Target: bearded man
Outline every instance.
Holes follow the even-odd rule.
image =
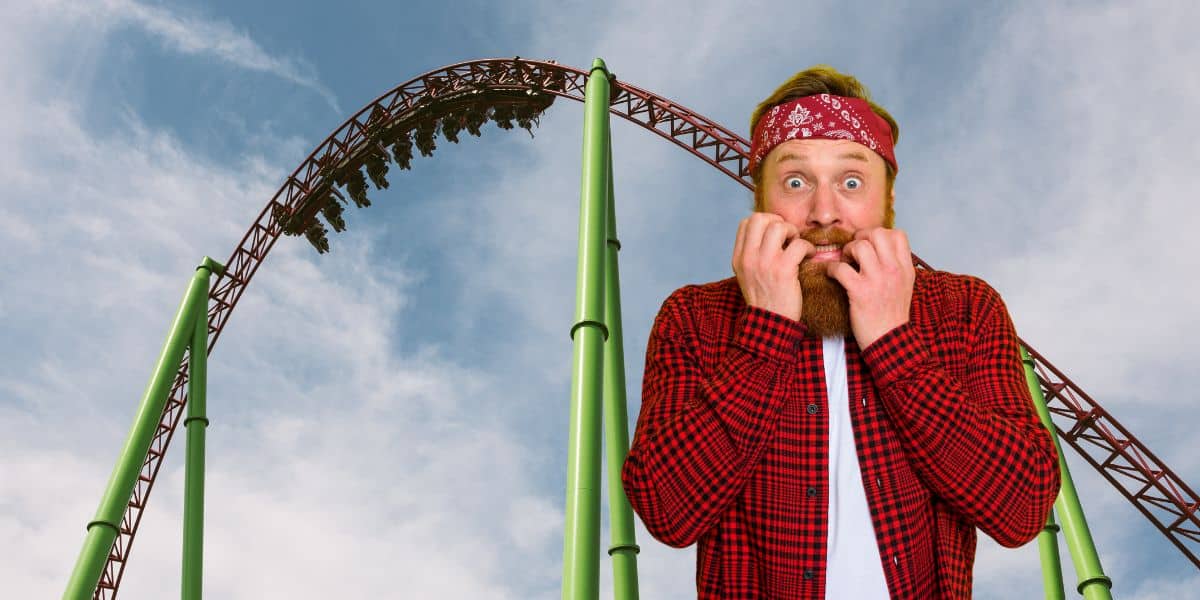
[[[654,538],[677,548],[698,543],[696,585],[701,599],[900,599],[970,598],[977,528],[1008,548],[1026,544],[1041,530],[1060,485],[1056,451],[1033,409],[1011,320],[997,292],[977,277],[915,269],[906,235],[893,227],[896,124],[855,78],[826,67],[814,67],[792,77],[753,112],[750,170],[756,184],[755,211],[738,224],[731,261],[734,278],[676,289],[663,303],[648,341],[640,420],[621,476],[630,502]]]

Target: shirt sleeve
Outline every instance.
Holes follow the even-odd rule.
[[[688,547],[713,526],[742,489],[773,433],[785,399],[794,394],[795,377],[788,377],[799,358],[795,350],[805,331],[803,324],[762,308],[749,307],[736,319],[732,343],[710,374],[701,372],[701,341],[695,327],[689,288],[685,286],[668,297],[656,319],[648,341],[640,414],[632,446],[622,469],[622,482],[631,504],[653,536],[669,546]]]
[[[962,379],[951,376],[931,354],[911,323],[894,328],[861,353],[913,468],[934,491],[969,522],[1006,547],[1017,547],[1033,539],[1042,527],[1061,484],[1057,455],[1051,437],[1036,415],[1019,355],[1016,333],[999,294],[980,280],[969,298],[970,328],[965,339],[970,353],[966,373]]]

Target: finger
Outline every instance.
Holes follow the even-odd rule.
[[[863,275],[846,263],[833,263],[826,269],[826,274],[840,283],[846,289],[848,294],[855,290],[863,278]]]
[[[855,242],[859,242],[860,243],[854,245],[860,245],[864,244],[869,245],[871,244],[871,237],[874,232],[881,228],[877,227],[873,227],[871,228],[861,229],[854,232],[853,241],[846,246],[849,246]],[[851,257],[858,263],[857,257]],[[854,253],[852,249],[850,253]],[[861,263],[858,264],[861,268]],[[845,247],[843,251],[845,254]]]
[[[903,269],[911,271],[914,267],[912,252],[907,235],[903,230],[895,229],[893,238],[897,249],[897,257],[899,264]]]
[[[801,237],[794,237],[784,252],[785,261],[790,265],[794,265],[797,267],[808,257],[815,254],[816,248],[814,244]]]
[[[900,264],[899,258],[896,253],[896,243],[894,239],[894,232],[883,228],[872,229],[868,236],[881,268],[890,269],[898,269]]]
[[[772,213],[754,213],[747,219],[749,220],[746,233],[746,259],[757,258],[760,253],[763,242],[763,237],[767,226],[774,220],[782,219],[779,216]]]
[[[740,220],[735,237],[735,241],[731,261],[731,267],[736,275],[741,269],[741,260],[745,245],[745,234],[749,218],[748,217]]]
[[[855,231],[853,237],[854,240],[864,240],[869,239],[872,233],[877,230],[882,228],[876,227],[870,227],[872,228],[860,229]]]
[[[760,254],[760,258],[770,259],[780,254],[784,251],[785,241],[793,239],[799,235],[797,228],[793,225],[784,221],[777,221],[769,224],[764,234],[763,243]]]
[[[743,237],[742,242],[742,251],[740,255],[740,264],[743,269],[757,259],[758,249],[761,244],[761,234],[762,222],[754,215],[751,216],[746,218],[744,228],[742,233]]]
[[[876,253],[869,239],[857,239],[843,246],[843,255],[847,256],[859,265],[858,271],[865,275],[873,274],[879,270],[880,266]]]

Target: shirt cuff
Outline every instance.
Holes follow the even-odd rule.
[[[897,382],[911,377],[928,356],[924,345],[911,323],[908,322],[894,328],[879,338],[869,346],[861,351],[861,356],[869,371],[878,389],[882,390]]]
[[[735,326],[734,344],[755,355],[782,362],[793,362],[798,359],[801,345],[808,329],[802,323],[769,310],[749,305],[739,318]]]

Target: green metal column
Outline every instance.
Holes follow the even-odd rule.
[[[615,202],[613,182],[611,136],[608,142],[607,254],[605,290],[605,321],[609,334],[604,353],[604,411],[605,457],[607,466],[611,536],[612,541],[608,552],[612,559],[614,600],[637,600],[639,596],[636,558],[640,548],[636,544],[632,509],[624,491],[621,479],[621,469],[629,448],[628,419],[625,382],[618,260],[620,245],[616,232]]]
[[[604,343],[607,336],[604,323],[604,266],[608,189],[608,169],[609,91],[608,73],[603,61],[597,57],[590,72],[585,92],[577,287],[576,322],[572,327],[573,353],[565,512],[562,594],[563,600],[594,600],[599,596],[599,535],[602,381]]]
[[[134,422],[106,488],[95,516],[88,524],[84,543],[63,595],[63,599],[84,600],[92,598],[113,544],[118,534],[124,512],[159,423],[177,369],[192,335],[200,299],[208,296],[209,269],[198,269],[193,276],[172,324],[165,344],[161,352],[139,406]],[[224,268],[207,256],[203,263],[219,269]]]
[[[1047,516],[1046,524],[1038,535],[1039,553],[1042,565],[1043,585],[1046,600],[1065,600],[1065,596],[1057,537],[1057,533],[1060,529],[1055,521],[1053,509]]]
[[[1020,351],[1025,370],[1028,385],[1040,418],[1048,430],[1057,449],[1062,483],[1060,493],[1054,504],[1054,511],[1062,521],[1062,528],[1078,579],[1077,590],[1088,600],[1111,600],[1111,579],[1104,574],[1099,559],[1084,513],[1049,412],[1034,367],[1034,361],[1025,348],[1021,347]]]
[[[207,315],[208,299],[207,294],[196,299],[194,324],[189,351],[189,368],[187,414],[184,424],[187,431],[184,507],[183,556],[181,590],[181,599],[186,600],[200,600],[202,596],[205,447],[206,429],[209,423],[206,413],[206,391],[208,336],[208,322]],[[205,290],[214,265],[207,260],[197,268],[197,274],[203,276]]]

